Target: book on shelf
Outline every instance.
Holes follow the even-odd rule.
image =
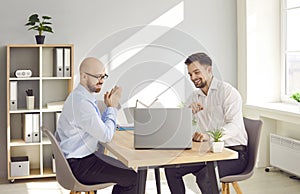
[[[55,77],[70,77],[71,75],[71,48],[54,48],[54,57],[53,76]]]
[[[23,138],[26,144],[27,143],[35,143],[40,142],[40,121],[39,123],[40,115],[38,114],[23,114],[22,122],[23,124]]]
[[[50,109],[62,109],[65,101],[58,101],[56,102],[48,102],[47,104],[47,108]]]

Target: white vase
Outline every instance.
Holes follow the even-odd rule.
[[[26,96],[26,103],[27,109],[31,109],[30,110],[34,109],[34,96]]]
[[[224,148],[224,142],[222,141],[220,142],[212,142],[211,151],[215,153],[220,152],[222,152]]]

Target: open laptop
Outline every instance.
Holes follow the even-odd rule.
[[[192,113],[191,109],[185,108],[138,108],[134,110],[134,148],[137,149],[190,149],[192,146]]]

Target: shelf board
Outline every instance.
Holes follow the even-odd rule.
[[[42,110],[42,112],[61,112],[62,110],[62,108],[48,108],[44,107]]]
[[[73,78],[69,77],[42,77],[42,80],[70,80]]]
[[[11,44],[7,45],[9,47],[14,48],[12,47],[21,48],[28,48],[33,47],[31,48],[36,48],[43,47],[41,48],[54,47],[71,47],[74,45],[72,44]]]
[[[37,44],[10,44],[6,46],[13,48],[15,47],[16,48],[37,48],[41,46]]]
[[[10,144],[10,146],[33,146],[40,145],[40,142],[32,143],[24,143],[26,142],[22,139],[11,139]]]
[[[44,173],[42,174],[40,173],[40,169],[30,169],[30,173],[29,176],[24,176],[12,177],[8,177],[9,180],[18,179],[23,179],[38,178],[49,177],[53,177],[57,176],[51,171],[53,170],[49,168],[45,168],[47,169],[44,169]]]
[[[34,109],[30,110],[23,108],[25,109],[11,110],[8,112],[12,114],[17,113],[35,113],[40,112],[40,109]]]
[[[29,81],[36,80],[40,80],[40,77],[28,77],[24,78],[10,77],[9,80],[12,81]],[[69,77],[41,77],[42,80],[70,80],[73,78]]]
[[[43,137],[43,139],[42,144],[45,145],[51,145],[51,142],[48,137]]]
[[[41,176],[40,169],[30,169],[30,173],[29,176],[18,176],[14,177],[10,176],[8,178],[9,180],[16,179],[25,179],[32,178],[36,178]]]
[[[10,146],[33,146],[42,144],[45,145],[51,145],[51,142],[48,137],[43,137],[43,141],[42,142],[26,143],[25,142],[23,139],[12,139],[10,142]]]
[[[52,168],[44,168],[43,171],[43,175],[46,176],[50,176],[48,177],[53,176],[57,176],[55,175],[57,174],[53,173]]]
[[[34,80],[38,80],[41,78],[37,77],[28,77],[24,78],[10,77],[9,80],[12,81],[24,81],[31,80],[29,81]]]

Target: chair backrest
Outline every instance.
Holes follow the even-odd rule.
[[[260,136],[261,132],[262,122],[261,120],[254,120],[247,118],[244,117],[244,123],[248,136],[248,153],[249,159],[248,164],[246,168],[243,173],[244,174],[250,173],[250,177],[253,174],[256,161],[257,157],[259,144]]]
[[[247,167],[246,167],[242,173],[234,175],[229,175],[221,178],[221,182],[226,183],[234,182],[239,181],[245,180],[249,178],[253,175],[254,171],[255,163],[257,158],[259,142],[260,138],[261,129],[262,125],[262,121],[249,119],[244,117],[244,123],[248,136],[248,153],[249,159]]]
[[[69,165],[56,139],[52,133],[52,132],[47,129],[48,128],[43,127],[43,133],[45,133],[48,137],[51,142],[51,145],[55,160],[56,174],[56,178],[60,185],[66,189],[71,190],[73,190],[77,182],[79,183],[73,174]]]
[[[49,130],[45,127],[43,127],[43,133],[45,133],[49,138],[51,142],[51,145],[52,149],[55,159],[56,174],[56,178],[59,184],[66,189],[73,191],[92,191],[102,189],[113,185],[116,183],[102,183],[90,185],[86,185],[79,182],[73,174],[68,162],[67,161],[58,143],[58,142],[50,130]]]

